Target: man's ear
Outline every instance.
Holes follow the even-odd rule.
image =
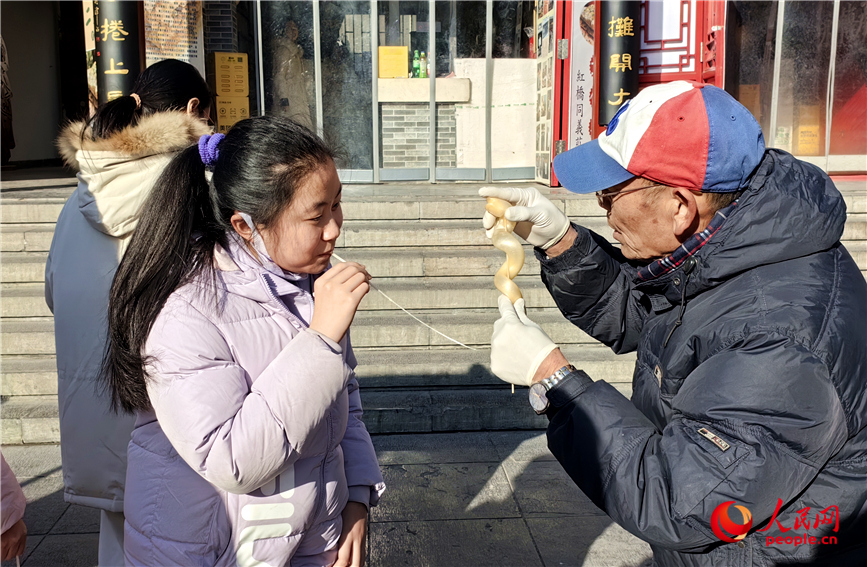
[[[694,234],[698,229],[700,221],[700,217],[695,194],[688,189],[677,187],[672,187],[672,197],[674,201],[675,209],[673,217],[673,233],[681,243]]]
[[[230,219],[231,224],[236,233],[238,233],[245,241],[249,242],[252,238],[252,228],[248,225],[239,212],[236,211]]]

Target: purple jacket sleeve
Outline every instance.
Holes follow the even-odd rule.
[[[370,436],[361,418],[363,414],[358,382],[354,375],[350,380],[348,388],[349,396],[349,416],[346,430],[341,445],[344,456],[344,465],[349,491],[349,500],[364,503],[367,507],[376,505],[385,489],[382,474]]]
[[[2,508],[2,527],[0,527],[0,533],[4,533],[22,518],[24,514],[26,502],[23,492],[14,474],[4,458],[0,452],[0,461],[2,461],[2,474],[0,474],[0,485],[2,485],[2,499],[0,499],[0,508]]]
[[[299,332],[265,368],[250,387],[246,371],[234,361],[231,349],[215,324],[186,302],[170,299],[151,331],[146,350],[153,359],[148,388],[150,399],[162,429],[180,456],[205,479],[223,490],[241,494],[255,490],[293,462],[325,443],[328,433],[325,410],[339,398],[352,376],[352,370],[344,361],[341,346],[312,332]],[[270,339],[252,321],[248,339],[257,345]]]

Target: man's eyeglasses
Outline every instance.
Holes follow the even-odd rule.
[[[616,198],[623,195],[634,192],[654,187],[661,187],[661,184],[655,184],[629,189],[612,191],[609,189],[595,192],[599,205],[607,210]]]

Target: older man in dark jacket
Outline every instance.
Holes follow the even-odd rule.
[[[847,214],[843,198],[824,172],[782,151],[766,150],[759,126],[741,105],[719,88],[681,81],[647,88],[623,107],[600,138],[556,157],[553,168],[564,186],[578,193],[596,192],[621,249],[583,227],[573,224],[535,189],[483,189],[480,194],[512,201],[505,217],[520,222],[516,231],[537,248],[544,282],[566,318],[618,353],[637,351],[631,403],[603,380],[596,382],[572,367],[543,331],[527,317],[521,299],[514,306],[503,296],[492,342],[492,370],[505,381],[529,386],[533,408],[549,417],[548,446],[577,485],[616,522],[651,545],[657,566],[762,566],[790,564],[866,565],[867,553],[867,283],[840,240]]]

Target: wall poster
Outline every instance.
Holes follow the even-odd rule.
[[[552,0],[536,0],[534,14],[534,43],[536,62],[536,94],[537,100],[535,181],[549,185],[551,176],[550,172],[552,153],[554,90],[554,80],[556,44],[556,3]]]
[[[164,59],[176,59],[190,63],[197,68],[202,76],[206,76],[202,1],[152,0],[144,0],[145,21],[146,61],[147,66]]]

